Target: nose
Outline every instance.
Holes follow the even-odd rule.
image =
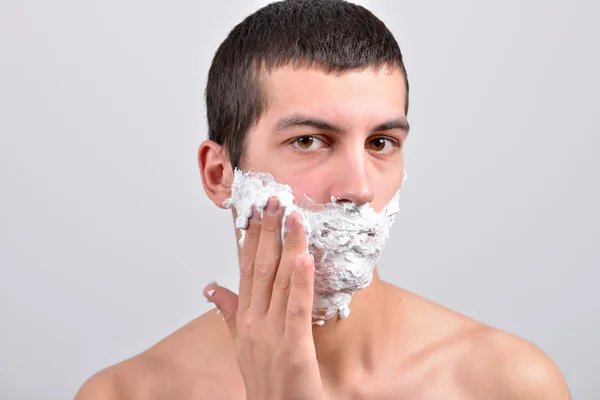
[[[330,188],[331,196],[335,197],[337,203],[352,202],[358,205],[362,205],[373,201],[374,194],[371,180],[368,172],[366,156],[362,147],[360,150],[341,158],[335,168],[335,172],[332,176],[332,184]]]

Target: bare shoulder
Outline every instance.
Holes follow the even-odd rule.
[[[226,381],[235,381],[237,370],[230,364],[235,362],[235,358],[231,359],[230,355],[234,354],[228,343],[227,330],[220,317],[211,311],[179,329],[144,352],[124,361],[100,371],[85,382],[76,395],[75,400],[138,400],[202,398],[210,393],[214,399],[224,398],[223,389]]]
[[[432,361],[444,368],[448,367],[452,370],[457,388],[469,398],[505,399],[528,399],[567,400],[571,399],[565,379],[556,364],[535,344],[504,331],[486,325],[410,292],[402,290],[399,295],[406,304],[403,310],[412,325],[420,332],[428,332],[420,338],[425,350],[431,349]]]
[[[97,373],[87,380],[79,390],[74,400],[99,400],[103,399],[110,400],[135,399],[151,399],[149,392],[162,389],[156,385],[157,379],[163,374],[160,367],[160,360],[153,360],[147,355],[141,354],[130,359],[117,364],[103,370]]]
[[[111,373],[107,373],[104,371],[96,374],[90,378],[84,383],[75,396],[75,400],[118,400],[124,398],[121,393],[117,382],[111,377]]]
[[[571,399],[566,381],[556,364],[535,344],[504,331],[486,326],[482,326],[479,330],[474,331],[470,336],[468,350],[458,365],[457,371],[464,388],[476,397],[483,396],[487,398],[516,399],[526,399],[567,400]]]

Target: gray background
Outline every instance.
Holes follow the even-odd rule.
[[[58,0],[1,1],[0,12],[0,399],[62,399],[72,397],[82,382],[95,371],[141,351],[208,309],[200,290],[212,278],[231,288],[237,285],[234,239],[230,215],[211,204],[202,189],[196,163],[196,148],[206,135],[203,92],[210,59],[230,28],[262,4],[248,1],[219,1]],[[576,399],[596,399],[600,390],[600,294],[598,290],[600,219],[598,110],[600,87],[598,3],[592,0],[532,1],[415,1],[363,2],[390,26],[403,49],[411,85],[410,121],[414,128],[405,148],[409,179],[401,200],[402,210],[380,268],[383,278],[467,315],[529,339],[546,351],[562,369]]]

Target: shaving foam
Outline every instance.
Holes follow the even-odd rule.
[[[322,325],[325,321],[338,315],[342,318],[347,318],[350,312],[349,305],[355,292],[368,286],[373,278],[373,271],[389,236],[389,231],[399,210],[399,196],[407,177],[405,170],[402,186],[387,205],[379,212],[374,211],[369,204],[358,205],[350,202],[339,203],[335,197],[331,197],[331,203],[317,204],[305,195],[303,199],[295,199],[290,186],[276,182],[273,176],[267,173],[245,172],[235,169],[231,197],[223,203],[225,207],[234,208],[237,215],[235,225],[241,232],[240,246],[243,246],[246,228],[254,206],[262,213],[270,197],[276,197],[284,211],[282,225],[282,240],[285,234],[285,220],[294,210],[300,214],[307,239],[307,252],[313,256],[315,264],[313,315],[316,324]]]

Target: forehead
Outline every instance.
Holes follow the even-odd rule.
[[[356,70],[346,71],[341,74],[335,73],[328,73],[318,68],[295,68],[291,66],[286,66],[262,73],[261,80],[262,89],[266,104],[265,117],[272,117],[293,112],[315,113],[332,118],[364,118],[373,119],[405,116],[406,86],[404,78],[399,69],[383,67],[379,69],[369,68],[362,70]]]

